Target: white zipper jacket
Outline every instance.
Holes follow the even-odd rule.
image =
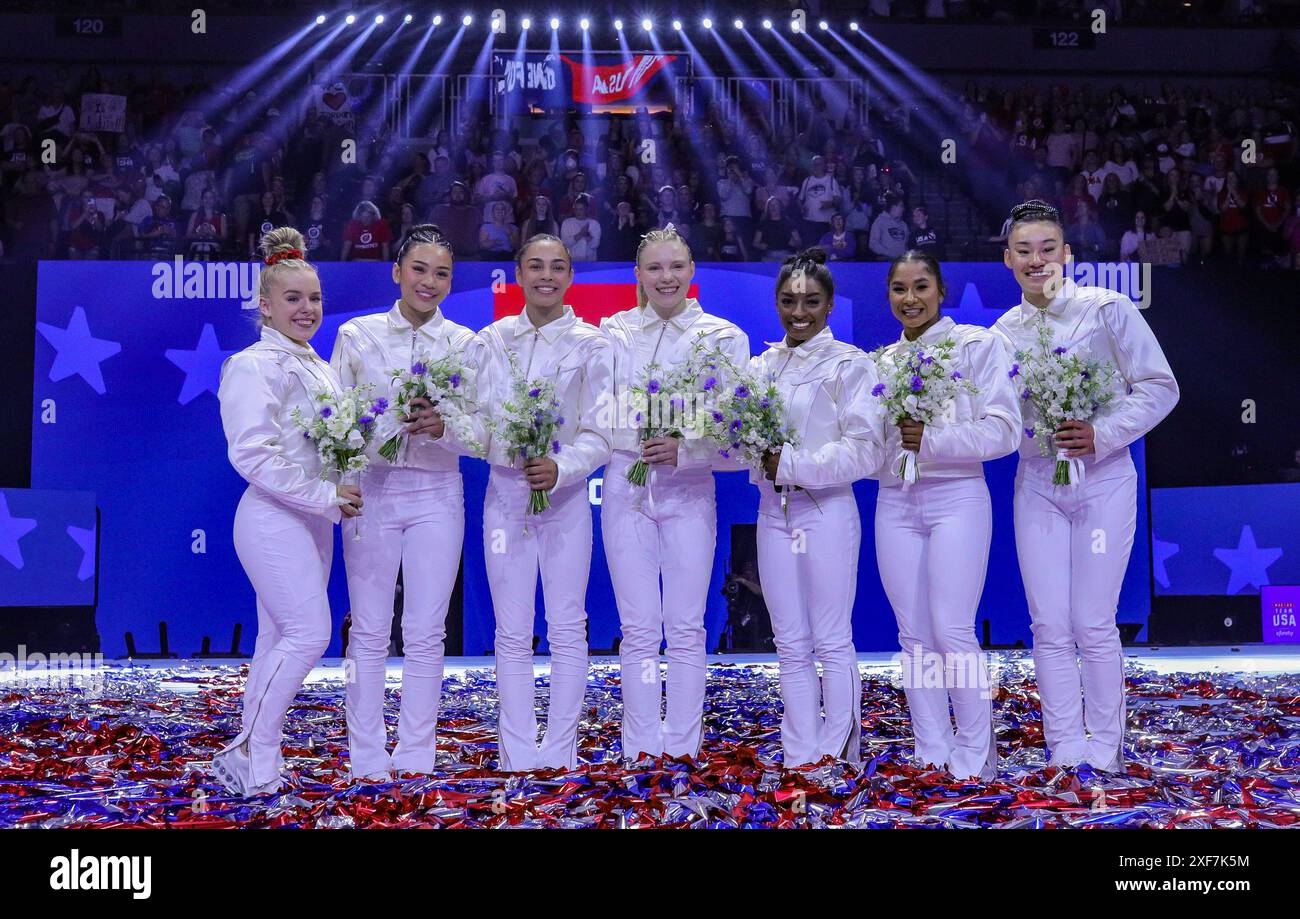
[[[260,341],[229,357],[222,366],[218,395],[222,422],[232,466],[251,486],[291,508],[338,522],[342,514],[335,484],[320,478],[321,464],[314,444],[292,420],[294,408],[309,418],[316,412],[314,394],[323,391],[341,394],[341,387],[331,367],[308,345],[299,343],[268,326],[262,328]]]
[[[466,397],[472,402],[476,400],[476,376],[485,359],[486,349],[481,339],[469,329],[446,318],[441,309],[417,329],[403,316],[397,302],[389,311],[350,319],[340,327],[330,362],[344,386],[374,384],[374,396],[394,399],[391,370],[408,368],[417,360],[435,361],[454,351],[462,352],[462,361],[471,373],[466,382]],[[440,439],[423,434],[408,437],[404,449],[399,451],[396,465],[417,467],[433,471],[458,472],[458,455],[473,455],[468,447],[460,442],[448,425]],[[390,465],[377,453],[384,440],[399,429],[395,414],[373,440],[368,452],[372,463]],[[481,443],[486,435],[486,427],[482,413],[471,413],[469,417],[475,438]]]
[[[609,403],[614,386],[609,343],[599,329],[579,319],[567,304],[562,316],[538,329],[531,323],[526,308],[518,314],[504,317],[481,330],[486,355],[479,381],[479,402],[488,413],[495,412],[510,398],[511,373],[508,355],[513,353],[525,379],[549,378],[554,381],[564,423],[557,430],[560,452],[551,456],[559,468],[555,489],[582,479],[610,458]],[[511,463],[506,443],[489,431],[485,442],[489,464],[523,469],[523,459]]]
[[[751,359],[748,336],[732,322],[705,313],[696,299],[690,298],[679,314],[668,320],[662,320],[649,305],[624,311],[602,319],[601,328],[612,348],[615,412],[613,416],[612,449],[640,455],[640,430],[633,412],[628,411],[632,386],[642,384],[644,367],[654,362],[666,372],[689,358],[697,340],[707,348],[720,348],[739,369],[745,369]],[[679,446],[677,469],[706,468],[733,469],[741,467],[724,461],[711,441],[688,432]]]
[[[799,445],[782,449],[775,485],[798,486],[809,490],[851,485],[854,481],[872,476],[885,460],[881,409],[870,391],[878,380],[874,364],[859,347],[837,341],[828,325],[803,345],[791,348],[783,340],[769,344],[768,350],[753,359],[752,369],[764,378],[773,373],[788,416],[799,438]],[[766,494],[774,490],[760,472],[751,471],[751,478]]]
[[[1081,459],[1099,464],[1122,451],[1166,417],[1178,401],[1179,391],[1174,375],[1153,332],[1129,297],[1104,288],[1078,285],[1068,279],[1044,311],[1023,300],[997,320],[992,329],[1002,336],[1010,355],[1016,350],[1037,348],[1037,322],[1047,321],[1057,344],[1072,349],[1083,347],[1093,359],[1111,363],[1117,370],[1117,395],[1088,421],[1095,429],[1095,454]],[[1022,435],[1019,452],[1022,459],[1054,461],[1054,457],[1043,457],[1035,440]],[[1032,409],[1026,403],[1024,426],[1032,426]],[[1023,389],[1023,381],[1013,380],[1017,389]]]
[[[933,346],[947,339],[954,340],[952,368],[976,386],[977,393],[960,392],[954,401],[950,418],[941,417],[926,425],[917,457],[921,479],[975,477],[983,475],[982,462],[1005,456],[1015,451],[1022,437],[1018,391],[1008,375],[1011,364],[1001,339],[986,328],[956,323],[945,315],[918,337],[922,345]],[[902,486],[903,480],[892,471],[893,461],[903,450],[900,430],[889,417],[884,417],[887,465],[879,471],[880,484],[887,487]],[[909,342],[901,335],[899,341],[886,349],[886,355],[891,357],[904,349]]]

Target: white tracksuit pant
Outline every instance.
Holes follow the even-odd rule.
[[[551,491],[549,509],[538,515],[526,514],[529,489],[521,471],[493,465],[485,498],[483,531],[485,564],[496,620],[495,640],[496,674],[499,697],[500,770],[525,771],[541,768],[568,768],[577,766],[577,731],[585,692],[588,662],[585,601],[592,547],[592,522],[586,478]],[[544,741],[538,747],[533,658],[535,599],[539,567],[542,584],[551,660],[549,713]]]
[[[985,659],[973,629],[986,574],[991,535],[991,501],[983,476],[952,478],[923,478],[908,488],[889,486],[879,488],[875,519],[876,552],[880,576],[898,622],[905,691],[913,727],[916,759],[921,763],[946,766],[955,777],[993,779],[997,769],[990,686]],[[955,734],[948,700],[957,724]]]
[[[329,644],[331,627],[327,590],[333,547],[333,523],[327,518],[294,510],[250,486],[241,498],[234,520],[233,533],[236,552],[257,595],[258,633],[244,693],[243,730],[229,747],[247,743],[253,785],[275,782],[282,764],[281,746],[283,722],[298,690]]]
[[[851,486],[818,489],[811,493],[790,491],[788,524],[770,482],[762,483],[757,532],[757,550],[763,594],[772,623],[779,664],[783,714],[781,732],[785,767],[815,762],[827,755],[857,763],[861,761],[861,685],[852,633],[852,617],[862,527]],[[822,674],[819,682],[816,663],[821,663]]]
[[[710,467],[686,470],[652,465],[646,488],[630,484],[625,473],[637,456],[618,450],[606,467],[601,508],[604,546],[619,613],[622,635],[620,654],[623,707],[622,746],[624,758],[635,759],[641,754],[696,757],[701,744],[706,668],[706,636],[704,616],[716,545],[716,510],[714,481]],[[660,677],[660,644],[666,636],[668,664],[666,718],[662,717],[663,687]]]
[[[1136,525],[1136,472],[1127,449],[1095,465],[1088,462],[1083,483],[1072,487],[1051,485],[1055,460],[1021,457],[1015,483],[1014,512],[1017,551],[1032,621],[1034,660],[1042,707],[1045,739],[1054,765],[1086,762],[1100,770],[1120,770],[1125,718],[1123,658],[1116,618],[1118,599],[1133,542]]]
[[[352,614],[347,653],[349,664],[346,713],[351,771],[356,778],[392,771],[431,773],[434,767],[436,731],[445,650],[446,618],[461,556],[464,528],[463,488],[459,473],[375,464],[364,473],[361,486],[366,502],[363,516],[343,524],[343,541]],[[384,686],[399,565],[403,574],[403,636],[404,658],[397,748],[389,758],[384,717]],[[352,538],[359,521],[361,538]]]

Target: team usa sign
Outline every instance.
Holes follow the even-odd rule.
[[[509,107],[537,111],[561,110],[574,105],[604,106],[630,104],[651,106],[670,105],[673,93],[672,66],[679,56],[668,54],[647,54],[595,53],[576,59],[567,55],[543,52],[529,52],[510,56],[495,55],[493,61],[494,81],[498,95],[503,96]]]

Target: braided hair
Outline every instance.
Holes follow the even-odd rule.
[[[430,244],[444,247],[454,257],[454,253],[449,239],[437,224],[424,223],[412,226],[403,237],[398,248],[395,260],[399,265],[411,249],[419,245]]]
[[[800,274],[822,287],[829,300],[834,298],[834,278],[827,264],[827,253],[819,247],[811,247],[785,259],[778,275],[776,286],[777,292],[795,273]]]

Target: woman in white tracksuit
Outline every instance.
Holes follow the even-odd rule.
[[[445,620],[461,557],[464,528],[463,491],[457,456],[473,454],[425,399],[405,425],[376,437],[360,487],[370,499],[359,538],[343,539],[352,615],[347,652],[346,714],[351,772],[354,778],[387,779],[393,772],[430,773],[434,767],[436,726],[443,673]],[[400,244],[392,273],[402,295],[389,311],[349,320],[340,327],[330,361],[344,386],[373,384],[375,394],[391,397],[392,370],[456,355],[468,372],[462,382],[468,399],[473,399],[473,370],[483,361],[483,343],[474,332],[447,319],[439,307],[451,288],[453,259],[449,243],[436,225],[415,225]],[[389,757],[383,709],[386,666],[399,566],[404,583],[402,625],[404,657],[397,747]],[[407,431],[395,464],[378,454],[380,443],[398,429]],[[485,431],[479,414],[470,415],[473,437],[481,444]]]
[[[504,317],[480,332],[487,352],[479,388],[480,402],[489,413],[510,399],[510,354],[526,379],[552,379],[564,420],[557,433],[559,450],[550,456],[512,463],[505,442],[491,434],[488,440],[489,482],[484,504],[485,565],[496,618],[495,649],[499,698],[500,769],[506,772],[577,766],[577,731],[586,684],[587,654],[585,599],[592,545],[592,515],[585,476],[606,462],[610,445],[608,405],[613,380],[608,341],[597,328],[579,320],[563,298],[573,279],[572,259],[565,245],[555,236],[540,234],[525,242],[516,257],[516,281],[524,292],[525,308],[520,314]],[[551,658],[549,714],[544,741],[538,746],[534,704],[533,637],[536,586],[540,569]],[[538,515],[526,513],[531,490],[549,491],[550,506]]]
[[[316,412],[314,397],[319,392],[341,393],[336,375],[308,344],[322,320],[321,286],[314,267],[304,260],[305,242],[297,229],[277,227],[262,238],[264,261],[259,287],[260,341],[227,359],[222,371],[218,395],[230,462],[249,484],[236,510],[233,533],[236,552],[257,595],[258,633],[244,693],[242,732],[213,758],[213,775],[231,791],[242,796],[273,792],[280,787],[282,724],[295,695],[330,641],[331,620],[326,589],[332,559],[333,525],[343,516],[358,516],[362,503],[359,487],[322,481],[320,460],[313,445],[294,424],[292,413],[296,408],[309,418]]]
[[[834,284],[822,250],[814,249],[786,260],[777,279],[777,311],[786,335],[753,360],[751,368],[775,381],[798,441],[764,457],[764,477],[753,476],[760,489],[757,535],[757,551],[763,589],[774,632],[784,710],[781,727],[784,766],[793,767],[816,762],[826,756],[860,763],[861,687],[851,623],[862,529],[851,483],[874,474],[885,457],[880,409],[870,393],[877,379],[874,365],[860,349],[836,340],[826,322],[833,308]],[[784,509],[778,486],[788,499]]]
[[[1010,364],[1000,339],[984,327],[957,324],[939,311],[946,294],[939,263],[930,255],[912,249],[895,259],[886,278],[891,310],[904,328],[899,342],[886,348],[885,359],[899,354],[910,341],[931,347],[952,340],[952,370],[974,384],[978,392],[958,394],[948,415],[928,425],[908,419],[897,425],[883,418],[888,465],[880,470],[875,520],[875,541],[880,576],[898,622],[904,686],[912,723],[917,763],[945,767],[956,778],[994,779],[997,759],[990,686],[985,659],[973,628],[985,578],[991,537],[991,505],[981,463],[1012,453],[1019,441],[1020,419],[1016,393],[1008,377]],[[919,478],[910,484],[898,476],[894,460],[906,449],[917,453]]]
[[[628,409],[630,388],[643,382],[644,368],[654,363],[664,375],[689,358],[696,343],[720,349],[742,368],[750,359],[748,338],[735,324],[704,312],[697,301],[686,297],[696,268],[685,240],[671,227],[646,233],[637,252],[638,307],[607,317],[601,327],[611,346],[617,414],[612,434],[613,452],[605,473],[601,507],[603,540],[621,623],[620,663],[623,706],[622,748],[625,760],[658,755],[697,757],[701,743],[706,667],[704,615],[715,550],[717,525],[713,468],[719,451],[703,438],[657,437],[642,442],[636,413]],[[644,487],[629,483],[626,473],[639,457],[650,466]],[[660,670],[660,644],[666,637],[668,663],[666,716]]]
[[[1147,323],[1129,297],[1101,288],[1077,285],[1061,275],[1070,254],[1056,210],[1036,199],[1014,207],[1004,261],[1023,290],[1022,302],[1005,313],[994,326],[1010,351],[1035,348],[1040,324],[1047,323],[1057,344],[1111,364],[1117,369],[1116,396],[1089,421],[1067,420],[1055,433],[1055,445],[1071,459],[1075,481],[1069,486],[1052,485],[1055,457],[1043,457],[1035,440],[1022,438],[1014,495],[1015,541],[1032,621],[1034,661],[1051,764],[1067,766],[1086,762],[1101,771],[1122,771],[1125,716],[1122,651],[1115,616],[1136,527],[1136,472],[1127,446],[1161,422],[1178,401],[1178,388],[1168,362]],[[1026,408],[1025,428],[1032,429],[1032,409]]]

